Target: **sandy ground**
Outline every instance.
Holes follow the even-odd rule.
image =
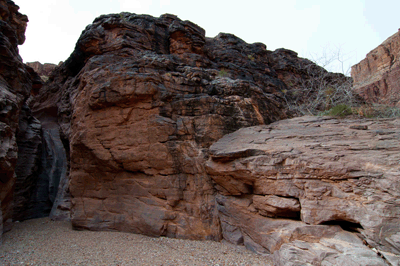
[[[42,218],[16,223],[11,231],[3,235],[3,242],[0,246],[0,265],[134,265],[273,265],[268,257],[257,255],[240,246],[210,241],[197,241],[163,238],[154,238],[141,235],[117,232],[73,231],[69,222],[55,222],[47,218]]]

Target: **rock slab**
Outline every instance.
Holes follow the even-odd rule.
[[[217,190],[224,196],[217,199],[223,236],[234,243],[242,242],[257,252],[273,253],[280,265],[299,265],[297,264],[284,264],[296,258],[304,263],[323,263],[340,264],[349,259],[353,265],[384,265],[382,259],[364,245],[363,242],[381,252],[388,260],[393,256],[398,263],[400,248],[398,240],[400,229],[398,223],[400,212],[399,197],[400,163],[400,119],[376,120],[339,120],[327,117],[303,117],[276,122],[269,125],[244,128],[225,136],[210,147],[210,158],[206,164],[207,171],[215,182]],[[363,264],[360,259],[364,253],[368,260],[372,259],[377,263]]]

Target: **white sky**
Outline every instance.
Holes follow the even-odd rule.
[[[397,32],[400,26],[400,0],[338,0],[334,1],[318,0],[212,0],[193,1],[185,0],[48,0],[36,1],[30,0],[13,0],[20,8],[21,13],[28,15],[29,21],[26,34],[27,40],[19,49],[24,62],[39,61],[43,63],[56,63],[66,60],[72,52],[83,29],[101,14],[118,13],[124,11],[140,14],[149,14],[157,17],[165,13],[176,14],[181,20],[189,20],[197,24],[206,30],[206,36],[213,37],[222,32],[234,34],[248,43],[261,42],[267,44],[267,49],[272,50],[282,47],[296,51],[300,56],[312,59],[327,58],[339,51],[344,62],[343,71],[348,71],[350,67],[365,58],[366,54],[380,44],[387,38]],[[331,71],[342,72],[341,64],[336,62],[326,66]],[[318,60],[322,65],[324,60]]]

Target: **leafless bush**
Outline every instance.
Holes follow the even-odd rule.
[[[290,90],[284,91],[286,101],[289,109],[294,116],[309,115],[319,115],[336,106],[341,105],[345,105],[351,108],[360,104],[362,100],[358,95],[353,93],[352,88],[352,79],[342,74],[328,72],[322,68],[315,65],[315,64],[311,62],[300,70],[302,74],[296,76],[289,82]]]
[[[353,82],[351,78],[341,73],[332,73],[319,66],[314,62],[305,59],[306,63],[299,66],[297,75],[294,75],[290,80],[286,80],[289,89],[284,91],[284,96],[288,107],[293,116],[312,115],[328,115],[339,116],[354,115],[364,117],[396,117],[400,116],[400,109],[389,105],[366,103],[362,97],[353,90]],[[323,61],[323,65],[329,64],[333,60],[337,60],[343,67],[343,62],[339,51],[329,58],[325,57],[318,59]]]

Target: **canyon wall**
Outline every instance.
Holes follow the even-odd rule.
[[[55,146],[53,142],[49,143],[46,133],[46,127],[42,129],[42,123],[32,113],[28,105],[31,99],[31,95],[37,94],[43,85],[41,78],[30,66],[24,64],[19,54],[18,45],[22,45],[25,40],[25,32],[28,20],[27,16],[18,13],[19,7],[12,1],[1,0],[0,5],[0,135],[1,140],[0,155],[0,200],[1,206],[0,235],[11,228],[13,221],[39,217],[48,216],[56,199],[59,182],[60,170],[66,171],[66,166],[46,164],[46,147]],[[58,177],[52,179],[42,173],[47,171]],[[54,153],[50,153],[47,161],[54,161]],[[53,134],[58,135],[58,130]],[[68,160],[64,159],[64,163]]]
[[[400,29],[399,31],[387,39],[380,45],[369,53],[367,54],[366,58],[359,63],[353,66],[351,71],[351,75],[354,80],[354,90],[359,94],[367,101],[373,103],[381,103],[393,106],[400,106]]]
[[[40,76],[43,81],[47,81],[51,73],[57,66],[56,64],[49,63],[45,63],[43,64],[37,61],[35,62],[29,62],[25,64],[30,67]],[[61,61],[60,64],[62,63]]]
[[[400,252],[398,189],[399,167],[399,120],[337,120],[332,118],[308,117],[289,119],[288,103],[291,97],[304,97],[290,93],[303,81],[328,72],[306,59],[299,58],[295,52],[284,49],[270,51],[261,43],[248,44],[232,34],[222,33],[213,38],[205,37],[205,31],[197,25],[168,14],[157,17],[124,13],[100,16],[83,31],[71,56],[48,75],[48,80],[44,86],[33,68],[22,64],[17,45],[22,43],[27,20],[11,1],[0,0],[2,50],[8,52],[0,55],[1,97],[0,128],[2,143],[0,152],[1,176],[1,221],[21,220],[49,215],[54,219],[71,220],[75,229],[124,231],[149,235],[194,239],[226,240],[262,254],[273,254],[276,265],[300,265],[308,263],[319,265],[398,265]],[[346,78],[328,74],[326,78],[338,80]]]
[[[328,263],[339,264],[350,261],[354,265],[362,265],[368,261],[381,265],[398,261],[398,229],[394,221],[398,218],[396,189],[387,185],[396,180],[399,171],[392,165],[398,158],[396,120],[378,123],[372,121],[356,122],[342,122],[329,118],[305,118],[272,123],[289,117],[287,99],[299,80],[306,80],[325,70],[285,49],[270,51],[261,43],[248,44],[232,34],[221,33],[214,38],[207,38],[203,29],[192,23],[167,14],[158,18],[127,13],[102,15],[84,30],[71,56],[53,72],[48,81],[31,102],[33,113],[59,144],[63,170],[55,206],[59,218],[67,217],[70,210],[72,224],[75,229],[128,231],[148,235],[195,239],[226,240],[264,254],[274,254],[277,265],[304,263]],[[374,159],[380,153],[390,161]],[[365,161],[359,158],[361,154],[367,154]],[[375,147],[367,145],[372,140]]]
[[[10,224],[12,218],[13,200],[13,193],[16,180],[15,171],[15,167],[17,163],[18,155],[17,136],[20,118],[20,115],[24,116],[21,110],[30,94],[32,87],[32,82],[29,71],[25,67],[19,54],[18,49],[18,45],[23,44],[25,40],[25,31],[28,20],[26,16],[18,12],[19,7],[11,1],[0,0],[0,5],[0,107],[0,134],[1,138],[0,159],[0,197],[2,217],[0,226],[7,230]]]
[[[288,117],[284,93],[291,88],[285,81],[294,76],[307,79],[311,73],[308,67],[312,65],[314,71],[327,72],[306,59],[298,58],[295,52],[283,49],[270,52],[262,43],[248,44],[231,34],[222,33],[214,38],[206,38],[204,30],[197,25],[168,14],[157,18],[149,16],[122,13],[101,16],[85,29],[69,59],[53,72],[45,86],[33,100],[33,111],[42,123],[43,128],[61,129],[60,137],[68,156],[65,195],[70,191],[72,198],[72,223],[75,228],[120,230],[159,236],[164,235],[174,237],[200,239],[221,239],[221,233],[215,200],[215,190],[212,179],[207,175],[204,166],[208,156],[208,147],[223,136],[243,127],[270,123]],[[68,197],[59,199],[64,203],[59,209],[67,209],[71,202]]]

